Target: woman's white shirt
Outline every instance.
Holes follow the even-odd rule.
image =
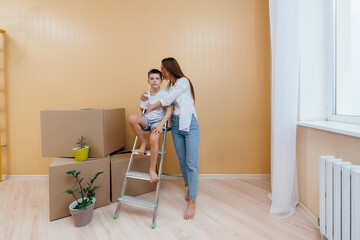
[[[179,78],[173,86],[170,81],[165,90],[169,93],[166,97],[160,100],[162,106],[168,106],[173,104],[174,108],[173,114],[179,116],[179,130],[184,131],[189,131],[192,117],[193,113],[197,120],[197,116],[194,104],[194,101],[191,92],[190,84],[188,79],[184,77]]]

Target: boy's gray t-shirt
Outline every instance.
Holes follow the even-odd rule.
[[[147,96],[149,99],[146,101],[142,101],[140,107],[144,109],[145,109],[149,106],[159,101],[169,94],[167,93],[169,92],[162,90],[161,90],[156,94],[158,95],[152,96],[150,95],[150,91],[148,91]],[[146,115],[145,113],[145,117],[151,122],[160,122],[164,117],[166,113],[166,107],[162,107],[155,109]]]

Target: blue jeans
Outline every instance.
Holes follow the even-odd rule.
[[[171,119],[172,127],[172,134],[173,140],[177,155],[179,159],[181,172],[185,182],[189,189],[189,199],[195,199],[197,195],[199,182],[199,171],[198,167],[199,163],[199,150],[200,136],[200,132],[197,120],[193,114],[192,118],[189,132],[181,131],[179,129],[179,116],[172,115]]]

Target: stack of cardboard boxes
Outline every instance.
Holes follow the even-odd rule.
[[[76,189],[77,185],[72,177],[64,173],[71,170],[76,170],[80,171],[85,183],[98,172],[104,171],[96,180],[95,185],[101,187],[96,192],[96,201],[95,208],[111,204],[110,200],[115,203],[119,197],[130,157],[130,154],[112,154],[125,146],[125,108],[117,108],[115,109],[90,109],[68,110],[45,110],[41,111],[41,123],[42,157],[55,157],[49,167],[49,198],[50,220],[54,220],[60,218],[70,215],[69,208],[69,204],[75,199],[71,195],[64,193],[67,189]],[[83,135],[87,140],[86,145],[90,146],[89,159],[82,162],[74,161],[72,149],[76,147],[77,139]],[[134,196],[155,190],[156,185],[148,182],[134,180],[136,181],[129,181],[126,194]],[[134,162],[133,169],[136,171],[148,172],[150,164],[149,156],[142,158],[137,158]]]

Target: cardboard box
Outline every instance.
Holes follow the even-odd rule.
[[[115,154],[110,156],[111,172],[111,190],[112,194],[111,196],[112,202],[117,202],[120,196],[124,180],[131,154]],[[134,196],[150,192],[155,191],[156,187],[156,183],[151,183],[147,181],[136,179],[129,179],[127,185],[125,195]],[[134,155],[134,161],[131,170],[141,172],[149,172],[150,164],[150,156],[140,157],[138,155]]]
[[[78,162],[73,158],[55,158],[49,166],[49,206],[50,220],[54,220],[60,218],[65,217],[70,215],[69,208],[70,203],[76,199],[71,195],[64,192],[69,189],[74,190],[79,187],[75,179],[70,175],[68,175],[64,172],[74,170],[81,171],[80,176],[84,178],[82,186],[86,186],[89,181],[89,178],[93,177],[97,172],[103,171],[94,182],[94,186],[100,186],[95,192],[96,203],[95,204],[95,208],[111,204],[110,203],[110,157],[95,159],[89,159],[82,162]],[[81,198],[78,193],[74,196]]]
[[[125,108],[116,108],[112,109],[89,109],[67,110],[41,110],[41,132],[42,154],[43,157],[74,157],[72,149],[77,147],[77,140],[83,135],[86,139],[86,145],[90,146],[89,157],[96,158],[102,158],[117,150],[118,150],[125,146]]]

